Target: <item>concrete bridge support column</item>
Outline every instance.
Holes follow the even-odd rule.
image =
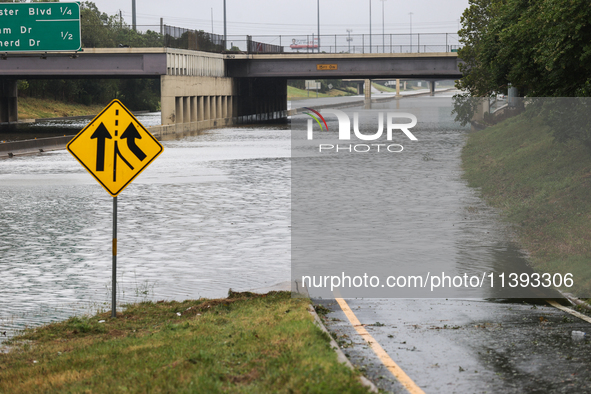
[[[183,98],[181,97],[175,97],[175,111],[174,122],[178,124],[179,123],[183,123],[183,104],[182,102]]]
[[[365,82],[365,100],[364,98],[365,103],[365,107],[366,109],[370,109],[371,107],[371,87],[372,87],[370,79],[366,79]]]
[[[358,82],[357,85],[357,94],[360,95],[364,94],[364,82]]]
[[[229,111],[224,111],[223,106],[227,97],[234,94],[234,79],[226,77],[212,77],[181,75],[166,75],[161,77],[161,97],[162,125],[189,123],[208,120],[214,121]],[[215,121],[209,124],[203,124],[198,127],[216,127]]]
[[[212,119],[217,119],[217,96],[213,95],[215,96],[210,96],[210,108],[211,112],[210,117]]]
[[[209,96],[205,96],[203,97],[204,101],[204,119],[202,120],[207,120],[211,119],[210,101],[210,97]]]
[[[17,87],[17,81],[9,79],[2,79],[0,82],[0,123],[9,122],[16,122],[18,119],[18,110]]]
[[[226,118],[228,117],[227,102],[227,96],[222,96],[222,118]]]
[[[190,101],[190,97],[183,97],[183,123],[186,123],[191,122],[191,112]]]
[[[197,120],[198,113],[197,104],[197,97],[195,96],[191,96],[190,99],[190,111],[191,115],[190,118],[190,122],[196,122]]]
[[[430,96],[434,96],[435,95],[435,91],[436,81],[429,81],[430,91]]]
[[[198,102],[197,107],[197,121],[201,121],[205,120],[204,109],[204,97],[202,96],[198,96],[197,99]]]
[[[400,92],[400,79],[396,79],[396,97],[399,98],[401,97]]]

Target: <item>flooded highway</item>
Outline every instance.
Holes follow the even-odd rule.
[[[224,297],[229,288],[244,290],[268,286],[287,280],[307,265],[290,266],[293,257],[303,257],[294,244],[292,208],[294,193],[301,198],[303,189],[294,189],[291,127],[258,125],[212,130],[176,140],[163,141],[164,153],[119,196],[118,263],[118,300],[120,304],[148,300]],[[400,392],[404,390],[363,340],[333,298],[343,296],[366,329],[421,389],[428,393],[503,392],[584,392],[590,390],[589,341],[572,339],[572,331],[589,331],[587,323],[549,306],[524,303],[522,299],[504,300],[510,293],[488,288],[474,293],[459,291],[457,297],[428,298],[423,291],[418,297],[348,296],[346,290],[313,299],[327,308],[327,324],[353,363],[385,391]],[[110,307],[112,199],[66,150],[0,159],[0,264],[1,276],[0,327],[12,335],[16,330]],[[383,193],[363,194],[362,209],[330,211],[342,196],[335,191],[331,201],[322,195],[308,196],[308,217],[319,221],[317,230],[295,240],[308,248],[304,263],[321,270],[318,260],[340,258],[334,246],[318,259],[309,247],[357,231],[354,225],[378,203],[389,203],[379,218],[405,218],[389,228],[385,242],[365,245],[372,252],[385,244],[387,253],[395,244],[399,259],[409,268],[428,267],[427,261],[450,273],[530,271],[525,254],[512,242],[511,230],[462,178],[460,153],[468,130],[447,124],[418,131],[421,145],[404,144],[407,150],[396,158],[396,179],[364,169],[367,176]],[[352,227],[332,228],[321,220],[327,211],[340,214]],[[70,121],[58,126],[63,134],[78,132],[88,121]],[[148,114],[139,118],[146,126],[159,123],[159,114]],[[323,175],[319,167],[305,168],[310,182]],[[375,111],[395,109],[395,101],[373,105]],[[413,209],[392,202],[391,197],[414,202]],[[345,166],[334,182],[352,172]],[[346,257],[337,261],[340,267],[350,267]],[[298,115],[291,122],[305,122],[307,115]],[[373,165],[386,165],[387,158],[381,156]],[[411,99],[429,104],[433,97]],[[336,131],[336,122],[329,120],[328,127]],[[358,264],[360,255],[350,255],[353,262]],[[321,244],[313,252],[323,252]]]

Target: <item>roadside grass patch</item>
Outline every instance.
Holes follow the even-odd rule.
[[[61,392],[77,393],[96,392],[158,392],[307,393],[366,393],[367,389],[360,384],[356,373],[338,362],[327,335],[315,326],[308,310],[309,300],[290,297],[290,292],[273,292],[263,295],[230,292],[229,298],[212,300],[204,299],[179,302],[146,302],[130,305],[113,320],[108,312],[89,317],[73,317],[66,321],[28,330],[22,335],[11,340],[12,351],[0,355],[0,393]]]
[[[532,266],[539,272],[573,274],[574,286],[570,288],[561,287],[561,290],[585,297],[591,296],[591,173],[591,153],[575,141],[564,143],[555,142],[547,126],[539,120],[520,115],[488,128],[470,134],[462,153],[464,175],[470,186],[480,188],[482,196],[490,205],[500,209],[507,220],[514,225],[519,243],[530,253]]]
[[[309,90],[301,89],[288,85],[288,93],[287,91],[288,100],[295,100],[311,98],[316,98],[316,90]],[[350,96],[356,94],[356,90],[351,88],[345,88],[343,89],[332,89],[325,93],[318,92],[318,98],[327,97],[331,97]]]
[[[18,97],[18,119],[35,119],[59,117],[91,115],[95,115],[101,112],[105,105],[92,105],[88,106],[76,103],[67,103],[55,100],[24,97]]]

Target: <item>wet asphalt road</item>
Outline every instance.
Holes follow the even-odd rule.
[[[425,393],[591,393],[591,343],[590,339],[576,340],[571,337],[572,331],[591,332],[591,324],[548,305],[535,305],[522,302],[497,302],[485,300],[435,299],[348,299],[347,302],[361,323],[390,356]],[[313,300],[331,310],[324,321],[328,329],[337,336],[337,341],[352,363],[382,390],[395,393],[407,392],[381,362],[354,329],[335,300]]]

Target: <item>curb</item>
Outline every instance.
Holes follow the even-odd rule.
[[[330,336],[330,345],[336,352],[338,361],[347,365],[352,371],[356,369],[342,351],[322,322],[311,303],[308,308],[309,313],[313,316],[315,325]],[[364,376],[360,374],[359,379],[361,384],[369,388],[370,392],[378,393],[378,390],[374,383],[372,382]]]

